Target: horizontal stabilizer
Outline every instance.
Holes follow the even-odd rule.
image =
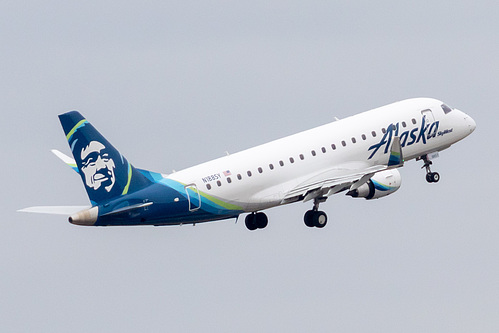
[[[79,172],[77,166],[76,161],[72,158],[59,151],[55,149],[53,149],[50,151],[54,154],[65,163],[78,173]]]
[[[35,207],[30,207],[18,210],[18,212],[37,213],[47,214],[62,215],[71,215],[79,211],[90,208],[90,206],[33,206]]]

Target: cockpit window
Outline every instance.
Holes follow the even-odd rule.
[[[448,105],[445,104],[442,104],[441,106],[445,114],[447,114],[452,111],[452,107],[451,109]]]

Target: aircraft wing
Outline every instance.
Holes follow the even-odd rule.
[[[401,167],[404,162],[399,137],[394,137],[392,145],[386,163],[373,166],[361,161],[342,164],[322,172],[303,182],[287,192],[284,197],[283,202],[284,203],[300,200],[306,201],[325,196],[329,196],[347,189],[351,191],[358,188],[369,180],[376,173],[385,170]]]
[[[356,165],[352,164],[333,168],[321,173],[310,179],[309,179],[287,192],[284,197],[283,202],[291,202],[303,198],[303,202],[322,196],[329,196],[344,190],[347,189],[353,190],[359,187],[365,183],[377,172],[388,169],[388,167],[383,165],[371,167],[362,167],[361,163]]]

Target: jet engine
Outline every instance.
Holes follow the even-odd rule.
[[[401,175],[397,169],[391,169],[389,170],[381,171],[377,173],[372,177],[365,183],[356,189],[350,191],[345,194],[355,198],[364,198],[368,200],[380,198],[388,195],[393,193],[399,189],[401,185]]]

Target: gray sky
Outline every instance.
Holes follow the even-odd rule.
[[[495,140],[498,118],[499,44],[497,40],[499,5],[496,1],[421,1],[410,4],[398,1],[253,1],[244,3],[228,1],[119,1],[4,1],[0,2],[0,109],[4,118],[0,125],[3,190],[0,195],[4,216],[0,224],[0,326],[4,332],[134,332],[138,331],[199,332],[327,332],[496,332],[499,328],[499,226],[496,206],[498,184]],[[421,96],[439,98],[473,116],[478,129],[464,141],[441,153],[433,168],[443,176],[439,184],[426,184],[420,162],[409,162],[402,170],[403,186],[395,195],[371,202],[337,195],[320,207],[328,213],[329,223],[325,229],[307,228],[301,220],[311,204],[300,203],[268,210],[270,222],[267,229],[250,233],[243,224],[227,221],[180,227],[87,228],[70,225],[63,216],[16,214],[15,209],[36,205],[79,205],[89,203],[79,177],[49,152],[53,148],[70,152],[56,115],[77,108],[137,167],[167,173],[299,131],[402,99]]]

